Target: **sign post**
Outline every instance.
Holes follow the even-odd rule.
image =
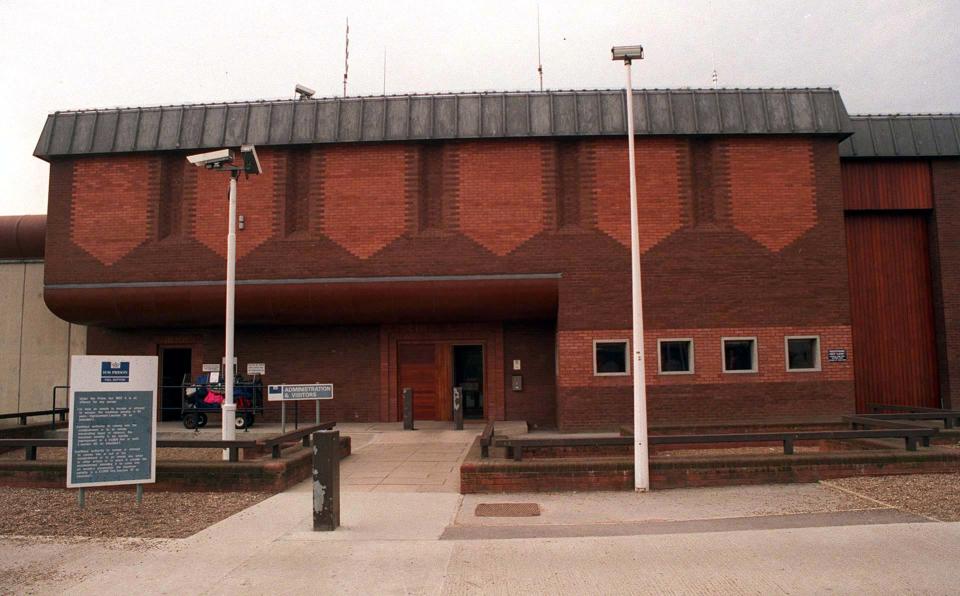
[[[142,484],[155,482],[156,458],[156,432],[158,356],[71,356],[67,466],[67,488],[80,488],[78,499],[80,507],[84,506],[84,488],[91,486],[137,485],[137,503],[142,499]]]
[[[291,401],[316,400],[316,424],[319,424],[320,416],[319,400],[332,400],[334,396],[334,385],[329,383],[319,383],[317,384],[292,384],[268,385],[268,401],[281,401],[281,432],[285,434],[286,422],[286,402]],[[297,417],[300,412],[297,408]]]

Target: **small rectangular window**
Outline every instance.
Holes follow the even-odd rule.
[[[820,370],[819,346],[819,336],[794,336],[785,338],[786,362],[786,369],[789,371],[816,371]]]
[[[621,340],[594,340],[594,373],[599,376],[610,375],[625,375],[629,374],[629,359],[628,355],[629,349],[628,342]]]
[[[694,372],[693,347],[693,339],[658,339],[659,353],[659,374],[690,374]]]
[[[723,365],[723,371],[726,373],[744,373],[757,372],[757,347],[756,338],[722,338]]]

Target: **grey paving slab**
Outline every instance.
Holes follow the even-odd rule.
[[[744,531],[723,533],[620,537],[457,542],[449,563],[441,594],[905,594],[943,594],[956,592],[955,557],[960,541],[960,525],[930,523]]]
[[[872,509],[877,507],[876,503],[818,484],[791,484],[667,490],[646,492],[541,493],[494,495],[466,495],[455,523],[463,526],[597,524],[632,522],[679,521],[685,520],[760,516]],[[514,518],[476,517],[473,513],[478,503],[533,502],[540,504],[541,515],[536,517]]]
[[[818,527],[827,527],[908,523],[929,523],[929,519],[895,509],[874,509],[868,510],[726,518],[697,519],[670,521],[627,522],[600,524],[539,525],[481,526],[462,526],[448,527],[440,537],[444,540],[497,540],[525,538],[543,538],[702,533]]]

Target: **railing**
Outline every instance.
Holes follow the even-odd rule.
[[[52,400],[50,413],[51,415],[51,429],[56,430],[56,415],[57,411],[62,410],[61,417],[61,421],[65,421],[65,416],[69,411],[69,404],[65,403],[63,407],[58,409],[56,404],[57,396],[57,389],[68,389],[69,385],[55,385],[52,389]]]
[[[265,439],[235,440],[205,439],[157,439],[156,448],[221,449],[228,450],[229,462],[239,462],[239,449],[270,449],[272,458],[280,458],[283,444],[301,441],[305,447],[310,446],[310,435],[319,430],[330,430],[336,426],[336,422],[330,421],[321,424]],[[10,439],[0,439],[0,448],[24,448],[26,461],[33,461],[37,459],[37,448],[67,448],[67,439],[31,438],[12,438]]]
[[[19,419],[18,424],[23,425],[27,425],[27,418],[31,417],[51,415],[51,413],[54,417],[54,429],[56,422],[56,417],[59,413],[60,421],[66,421],[65,417],[68,410],[67,408],[55,408],[50,410],[41,410],[22,412],[0,414],[0,419],[8,419],[17,418]]]
[[[159,385],[158,390],[158,400],[157,409],[162,413],[176,412],[179,417],[190,414],[198,415],[202,414],[205,420],[207,415],[220,413],[219,405],[206,407],[196,408],[188,406],[189,401],[185,393],[186,389],[191,386],[204,387],[223,391],[221,385],[193,385],[189,384],[175,385]],[[263,385],[256,382],[246,382],[235,385],[235,399],[238,406],[236,412],[241,415],[248,414],[263,414],[264,407]],[[57,408],[57,390],[68,390],[70,385],[57,385],[52,388],[51,410],[0,415],[0,419],[18,417],[22,415],[32,416],[39,415],[52,415],[51,428],[56,429],[56,416],[60,415],[60,421],[65,421],[65,417],[69,410],[68,404],[64,403],[62,407]],[[163,402],[163,391],[173,389],[180,391],[180,405],[165,406]],[[244,428],[249,425],[245,423]]]
[[[731,433],[684,435],[653,435],[648,438],[650,445],[697,445],[723,443],[763,443],[782,442],[784,455],[793,455],[795,443],[799,441],[899,438],[904,440],[906,451],[916,451],[918,441],[929,447],[929,438],[938,432],[935,428],[881,421],[867,418],[849,417],[848,422],[861,426],[880,426],[882,428],[781,432]],[[524,449],[540,447],[588,447],[633,445],[633,436],[611,437],[560,437],[538,438],[505,438],[495,440],[495,446],[506,448],[508,457],[521,462]]]
[[[951,410],[936,408],[887,404],[870,403],[866,405],[871,413],[864,415],[870,418],[900,420],[942,420],[945,429],[952,429],[960,425],[960,410]],[[892,412],[894,413],[880,413],[884,411]]]

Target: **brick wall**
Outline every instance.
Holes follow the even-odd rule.
[[[645,329],[645,375],[648,393],[648,417],[651,424],[751,421],[851,414],[854,410],[853,395],[853,349],[850,326],[834,327],[747,327],[735,328]],[[632,374],[613,376],[594,376],[593,340],[631,340],[631,329],[612,330],[560,331],[558,335],[559,363],[560,418],[562,427],[569,430],[603,427],[615,428],[616,420],[629,420],[632,416]],[[721,343],[723,337],[755,337],[757,344],[757,373],[723,373]],[[812,336],[820,337],[820,371],[786,371],[785,336]],[[693,340],[693,374],[659,374],[658,339],[682,339]],[[848,362],[828,362],[827,350],[847,349]]]
[[[264,148],[261,158],[273,174],[239,180],[240,206],[248,228],[238,233],[238,279],[278,279],[357,276],[561,273],[556,324],[561,346],[555,417],[562,428],[615,425],[631,418],[629,378],[594,379],[591,361],[568,342],[588,342],[630,329],[629,205],[623,141],[601,138],[576,140],[514,139],[314,147],[309,149]],[[755,335],[774,329],[841,330],[850,326],[838,154],[835,139],[789,137],[641,138],[637,144],[646,329],[695,334],[724,329]],[[124,157],[88,157],[53,162],[51,173],[46,280],[48,284],[138,281],[218,280],[224,276],[226,175],[187,169],[183,182],[184,233],[160,240],[149,230],[163,187],[149,176],[133,175],[158,157],[131,158],[139,170],[110,168]],[[348,407],[341,415],[390,419],[395,411],[389,333],[383,330],[331,336],[330,341],[370,342],[360,351],[341,354],[342,368],[373,372],[369,385],[379,397]],[[660,395],[681,395],[692,402],[689,416],[720,416],[709,407],[715,386],[731,388],[723,402],[730,412],[744,412],[767,387],[772,391],[795,380],[771,373],[751,378],[704,377],[700,383],[654,382]],[[102,249],[98,244],[105,233],[91,206],[103,199],[90,187],[77,194],[75,181],[96,170],[132,197],[123,202],[142,229],[126,230]],[[496,327],[503,330],[483,337],[497,345],[494,415],[520,414],[545,423],[555,414],[509,393],[507,363],[511,327]],[[851,379],[833,379],[824,371],[822,381],[803,380],[803,386],[824,385],[823,397],[808,403],[771,399],[770,412],[804,414],[812,403],[825,412],[846,411]],[[290,353],[292,370],[323,370],[303,347],[323,330],[302,330],[290,335],[266,329],[262,335],[273,354]],[[306,187],[307,224],[289,234],[286,219],[291,186]],[[534,346],[547,343],[517,330],[517,350],[537,356]],[[740,406],[732,405],[738,387],[745,387]]]
[[[239,371],[245,372],[247,362],[263,362],[267,364],[267,373],[263,378],[263,383],[334,383],[335,399],[321,402],[321,418],[347,422],[380,420],[379,326],[352,326],[315,328],[265,328],[239,327],[236,334],[236,350]],[[88,337],[88,354],[158,355],[158,346],[190,347],[192,351],[192,375],[200,374],[203,363],[220,363],[224,352],[222,329],[166,330],[128,330],[91,328]],[[304,403],[300,406],[301,420],[314,419],[314,403]],[[279,420],[279,407],[278,403],[267,403],[267,420]],[[292,420],[296,406],[288,403],[288,413]]]
[[[459,163],[459,208],[458,227],[467,236],[498,256],[503,256],[544,229],[545,218],[544,193],[541,152],[549,149],[546,143],[534,140],[512,141],[499,140],[465,144],[461,145]]]
[[[149,155],[123,155],[111,160],[82,160],[77,164],[73,179],[71,220],[75,223],[70,229],[70,236],[77,245],[104,265],[110,266],[148,239],[153,224],[150,204],[159,188],[156,172],[160,164],[156,157]]]
[[[504,348],[503,382],[505,389],[505,417],[509,420],[525,420],[533,427],[556,428],[556,378],[555,343],[556,331],[552,322],[546,323],[505,323],[503,328]],[[513,391],[511,387],[513,374],[521,374],[523,386],[521,391]],[[513,371],[513,360],[520,360],[521,371]]]

